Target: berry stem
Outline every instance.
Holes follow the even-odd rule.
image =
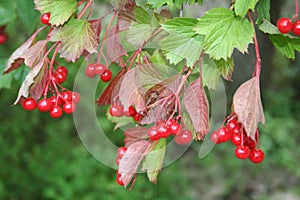
[[[260,77],[261,67],[261,59],[260,55],[258,42],[256,33],[255,28],[254,22],[250,11],[248,11],[248,16],[252,26],[254,29],[254,36],[253,40],[255,48],[256,58],[256,62],[255,69],[252,76]]]
[[[84,7],[78,16],[78,19],[81,19],[84,14],[88,8],[89,8],[93,1],[94,0],[89,0],[89,1]]]
[[[297,21],[299,12],[299,7],[298,0],[295,0],[295,18]]]

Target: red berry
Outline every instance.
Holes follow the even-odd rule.
[[[53,118],[57,118],[61,117],[63,113],[63,109],[59,106],[54,106],[50,112],[49,112],[51,117]]]
[[[76,104],[73,102],[68,102],[64,104],[63,107],[63,111],[67,114],[73,114],[71,113],[75,112],[76,108]]]
[[[117,163],[115,164],[119,166],[121,159],[120,157],[117,157],[115,161]]]
[[[58,96],[52,96],[48,99],[51,101],[52,105],[52,107],[58,105],[62,105],[63,103],[62,99],[57,97]]]
[[[70,91],[66,91],[64,92],[63,92],[60,94],[65,101],[72,101],[72,92]]]
[[[236,119],[234,117],[233,119],[229,120],[227,124],[226,123],[226,127],[229,131],[233,132],[237,129],[240,129],[240,125]]]
[[[72,92],[72,98],[73,102],[77,104],[78,103],[80,102],[80,94],[76,92]]]
[[[95,65],[96,64],[89,64],[85,70],[85,75],[89,78],[93,78],[97,76]]]
[[[29,97],[30,98],[26,98],[22,103],[22,108],[25,110],[30,111],[34,110],[37,106],[37,104],[35,100],[33,98]]]
[[[122,179],[122,174],[117,172],[116,178],[116,182],[120,185],[123,186],[124,184],[124,183]]]
[[[265,156],[264,153],[264,151],[260,149],[255,149],[251,150],[249,157],[250,161],[251,161],[256,164],[257,164],[263,161]]]
[[[96,63],[98,64],[94,64],[95,69],[95,73],[98,75],[102,75],[107,69],[105,65],[100,63]]]
[[[54,74],[54,78],[55,82],[60,84],[65,82],[67,77],[67,74],[63,72],[59,72]]]
[[[148,135],[149,139],[153,140],[153,141],[161,139],[160,138],[160,136],[157,132],[157,127],[156,126],[152,126],[148,131]]]
[[[219,139],[217,140],[221,143],[226,142],[231,139],[231,135],[229,131],[228,131],[226,127],[222,127],[217,130],[218,132]]]
[[[4,34],[0,34],[0,44],[4,44],[7,40],[8,39],[6,35]]]
[[[242,134],[238,133],[234,133],[231,138],[231,142],[235,145],[237,146],[241,145],[241,140]],[[244,137],[244,141],[247,139],[245,138],[247,137],[243,136]]]
[[[217,130],[215,131],[213,131],[210,137],[211,137],[211,140],[216,144],[222,143],[219,141],[219,131]]]
[[[235,150],[235,154],[237,158],[241,159],[245,159],[249,157],[250,151],[249,147],[244,145],[239,145],[241,146],[237,146]]]
[[[128,109],[129,116],[133,116],[133,115],[137,114],[137,112],[135,108],[131,105]]]
[[[127,148],[123,146],[123,147],[118,148],[117,153],[118,157],[121,158],[123,157],[127,150]]]
[[[50,99],[42,99],[38,102],[37,106],[38,110],[42,112],[49,112],[52,108],[52,103]]]
[[[162,123],[163,124],[158,125],[156,130],[158,135],[160,135],[161,138],[166,138],[170,136],[171,135],[171,131],[166,125]]]
[[[116,117],[120,117],[122,116],[124,111],[124,107],[121,105],[113,105],[111,106],[109,111],[111,115]]]
[[[257,144],[256,141],[249,137],[247,137],[245,144],[247,146],[251,149],[254,149],[255,148]]]
[[[68,75],[68,71],[66,67],[62,66],[61,66],[56,69],[56,73],[66,73],[64,74]]]
[[[101,80],[104,82],[109,82],[111,80],[112,76],[112,72],[108,69],[101,75]]]
[[[50,13],[46,13],[42,14],[40,19],[41,23],[45,24],[46,25],[50,25],[49,20],[50,22]]]
[[[286,18],[280,18],[277,22],[277,27],[280,32],[284,34],[288,33],[292,30],[293,26],[293,25],[290,19]]]
[[[298,21],[294,22],[292,29],[292,31],[295,35],[300,36],[300,20],[296,20]]]
[[[190,143],[192,141],[193,137],[192,133],[188,130],[184,130],[182,131],[175,136],[174,139],[177,144],[184,145]]]
[[[172,123],[169,125],[169,128],[171,132],[171,134],[175,136],[179,131],[181,127],[180,128],[180,123],[179,125],[176,121]]]
[[[131,117],[137,122],[141,121],[143,116],[141,114],[137,113]]]

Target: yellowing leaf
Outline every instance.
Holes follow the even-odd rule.
[[[265,123],[265,119],[261,100],[259,84],[259,80],[257,77],[253,77],[253,78],[247,81],[240,86],[235,93],[233,98],[233,102],[234,112],[237,114],[239,123],[242,123],[247,133],[247,135],[253,139],[255,139],[255,133],[257,129],[259,121],[260,122],[264,124]]]
[[[51,32],[50,36],[50,40],[54,42],[61,41],[62,43],[60,51],[60,57],[64,58],[68,61],[74,62],[86,51],[91,54],[95,53],[98,45],[97,40],[97,35],[87,20],[72,19],[62,27],[56,28]]]

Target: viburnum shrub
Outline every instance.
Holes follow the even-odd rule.
[[[116,176],[117,183],[126,186],[133,185],[139,165],[146,172],[150,181],[156,183],[158,174],[162,167],[167,143],[173,140],[178,145],[188,145],[194,140],[203,140],[210,131],[210,106],[207,95],[207,89],[218,90],[220,77],[230,81],[234,70],[234,59],[232,55],[234,50],[247,54],[249,45],[254,44],[256,61],[253,67],[253,75],[238,88],[233,97],[232,111],[217,130],[212,130],[209,136],[214,143],[232,142],[235,147],[234,153],[238,159],[248,159],[254,163],[261,163],[265,157],[264,151],[260,149],[258,123],[264,124],[265,120],[260,93],[261,56],[256,31],[260,31],[268,35],[271,41],[280,53],[291,59],[295,59],[295,51],[299,51],[300,33],[298,14],[298,1],[296,1],[296,14],[290,18],[285,17],[278,20],[277,27],[270,22],[270,1],[262,0],[235,0],[227,7],[216,7],[206,11],[201,18],[184,17],[183,7],[187,4],[202,4],[202,0],[147,0],[143,1],[123,0],[110,0],[112,8],[97,19],[91,19],[91,14],[94,10],[94,0],[34,0],[36,9],[41,13],[40,20],[45,26],[40,28],[21,46],[12,54],[7,63],[4,74],[17,69],[24,63],[30,70],[21,86],[15,104],[21,104],[24,109],[30,111],[37,109],[41,112],[48,112],[52,118],[60,118],[64,113],[71,114],[76,111],[76,105],[80,100],[80,95],[62,86],[68,79],[68,69],[60,64],[62,58],[69,62],[76,62],[80,57],[88,60],[84,72],[86,80],[92,78],[107,82],[106,88],[96,102],[98,106],[108,106],[107,116],[111,119],[120,119],[134,122],[135,126],[124,131],[124,146],[118,149],[116,160],[118,167]],[[42,32],[47,32],[47,37],[40,39],[36,38]],[[178,8],[178,15],[171,13],[169,8]],[[108,25],[104,26],[103,22],[104,18],[110,18]],[[119,66],[118,71],[112,70],[112,65]]]

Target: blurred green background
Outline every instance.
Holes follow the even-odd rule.
[[[273,49],[266,36],[259,34],[263,62],[262,83],[262,95],[267,124],[260,127],[261,145],[266,154],[265,162],[255,165],[247,161],[238,160],[233,153],[234,147],[229,143],[216,146],[210,154],[204,159],[199,159],[197,155],[201,144],[196,142],[192,146],[179,160],[163,170],[159,176],[157,185],[148,182],[146,175],[139,174],[135,185],[132,191],[125,190],[115,183],[115,170],[103,165],[90,155],[84,147],[76,133],[72,116],[65,116],[60,120],[51,119],[47,113],[41,113],[37,111],[29,112],[22,110],[20,106],[11,106],[16,97],[20,83],[11,77],[0,76],[1,111],[0,118],[0,199],[6,200],[33,199],[85,200],[104,199],[156,199],[160,200],[199,199],[203,200],[234,199],[283,199],[296,200],[300,199],[300,150],[298,146],[300,142],[300,91],[299,87],[300,73],[300,58],[298,53],[294,62],[285,59]],[[6,34],[10,37],[6,43],[0,46],[0,70],[3,70],[5,62],[12,52],[33,33],[34,29],[41,26],[39,19],[39,13],[33,9],[33,0],[16,0],[8,1],[0,0],[0,25],[6,24]],[[228,109],[230,106],[232,94],[238,86],[250,76],[254,63],[253,50],[251,46],[249,55],[236,54],[236,71],[232,83],[226,83],[228,94]],[[272,17],[273,23],[281,16],[292,17],[294,2],[277,1],[272,2]],[[66,88],[72,88],[72,74],[75,74],[80,63],[75,64],[66,64],[70,71],[69,79]],[[109,8],[107,1],[97,1],[96,9],[99,15]],[[28,70],[24,67],[16,71],[12,76],[18,79],[23,79]],[[111,137],[115,144],[122,145],[123,138],[121,134],[116,137]],[[204,1],[205,6],[210,7],[218,5],[218,1]],[[188,7],[185,12],[197,13],[197,7]],[[107,132],[112,132],[113,125],[106,121]],[[105,116],[99,116],[100,120],[105,120]]]

